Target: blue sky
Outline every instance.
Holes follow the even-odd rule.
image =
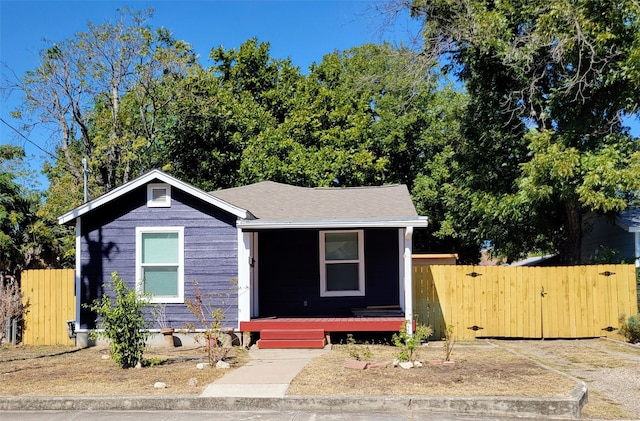
[[[384,40],[395,42],[405,41],[415,34],[416,23],[405,17],[398,18],[391,27],[384,24],[384,20],[374,8],[375,2],[362,0],[340,1],[218,1],[210,0],[188,1],[94,1],[62,1],[0,0],[0,59],[3,76],[10,73],[6,67],[19,76],[38,66],[38,52],[47,45],[42,40],[58,41],[72,37],[74,33],[84,31],[88,21],[98,24],[115,19],[117,7],[128,6],[135,9],[155,8],[154,16],[150,23],[155,27],[163,26],[171,31],[176,38],[189,42],[205,62],[211,49],[222,45],[227,49],[239,47],[246,40],[255,37],[260,41],[270,43],[272,57],[284,59],[288,57],[305,72],[312,62],[320,62],[323,56],[336,50],[343,50],[369,42],[379,43]],[[0,124],[0,142],[26,146],[32,168],[39,168],[43,165],[42,153],[19,137],[4,124]],[[9,95],[4,91],[0,104],[0,116],[17,129],[21,123],[11,118],[10,113],[20,101],[20,95],[15,92]],[[47,150],[52,150],[47,132],[24,133]]]

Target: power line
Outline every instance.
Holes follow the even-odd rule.
[[[16,133],[22,138],[34,146],[41,151],[48,155],[55,160],[58,158],[52,154],[48,151],[44,149],[37,144],[22,133],[17,129],[7,122],[1,117],[0,116],[0,121]]]

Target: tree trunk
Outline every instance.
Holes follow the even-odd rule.
[[[581,255],[582,231],[582,213],[579,205],[577,201],[570,199],[563,201],[563,214],[565,234],[559,249],[561,263],[571,265],[580,263]]]

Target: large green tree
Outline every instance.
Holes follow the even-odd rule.
[[[565,263],[579,262],[584,216],[587,212],[618,212],[634,204],[635,192],[640,190],[640,154],[637,141],[622,124],[623,117],[634,113],[640,103],[639,69],[640,25],[638,3],[631,0],[594,1],[590,0],[463,0],[416,0],[402,5],[409,7],[413,16],[423,22],[424,48],[422,55],[458,76],[469,94],[470,102],[461,119],[464,142],[455,147],[455,174],[446,188],[450,207],[443,224],[450,234],[477,243],[491,239],[497,252],[512,260],[536,249],[557,252]]]
[[[353,186],[389,183],[405,183],[412,186],[416,177],[433,156],[434,145],[445,136],[432,125],[442,117],[439,113],[453,109],[437,99],[441,94],[429,80],[418,82],[408,76],[413,59],[405,50],[393,48],[388,44],[378,45],[368,44],[342,52],[336,52],[326,55],[320,64],[312,66],[308,76],[298,83],[284,119],[275,126],[250,139],[244,152],[241,170],[244,181],[251,182],[266,179],[304,186]]]
[[[0,282],[4,275],[18,276],[20,271],[25,269],[47,267],[58,267],[63,265],[63,246],[59,240],[59,227],[50,221],[43,219],[39,213],[42,197],[40,193],[28,190],[22,187],[19,179],[22,174],[20,162],[24,157],[24,151],[18,147],[7,145],[0,145]]]

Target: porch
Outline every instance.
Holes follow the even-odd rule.
[[[404,317],[392,316],[394,317],[321,317],[299,318],[290,317],[274,318],[258,318],[248,321],[240,322],[240,331],[257,333],[261,334],[258,346],[263,349],[274,348],[323,348],[330,340],[330,332],[398,332],[404,325],[405,321]]]

